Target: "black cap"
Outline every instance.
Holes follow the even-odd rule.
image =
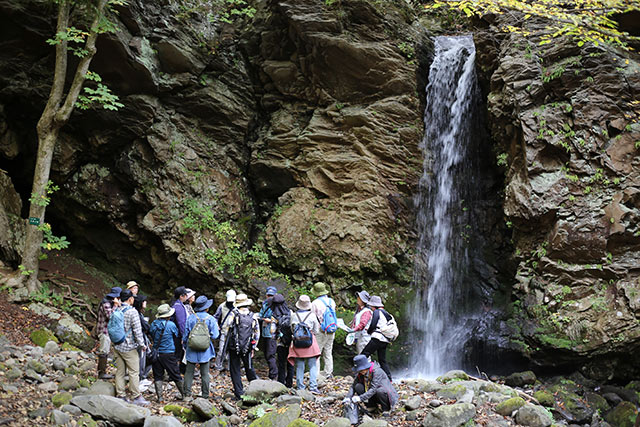
[[[125,300],[126,302],[129,298],[133,297],[133,293],[128,289],[125,289],[121,291],[120,296],[120,300],[124,302]]]

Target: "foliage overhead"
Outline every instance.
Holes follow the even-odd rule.
[[[634,0],[510,0],[435,0],[432,4],[425,5],[425,9],[437,9],[441,7],[460,10],[468,16],[481,16],[489,14],[508,15],[512,17],[512,24],[502,26],[502,31],[519,33],[526,37],[538,37],[541,44],[549,44],[555,37],[566,36],[573,37],[581,47],[587,41],[597,46],[601,44],[608,44],[631,50],[628,43],[640,41],[640,37],[633,36],[626,32],[620,31],[616,16],[633,11],[640,11],[640,1]],[[530,18],[542,18],[545,22],[544,27],[536,30],[531,30],[526,24]]]

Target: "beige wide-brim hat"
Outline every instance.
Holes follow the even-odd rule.
[[[133,281],[129,281],[126,286],[126,289],[130,289],[136,286],[139,287],[139,284],[136,282],[132,280]]]
[[[166,318],[170,317],[174,314],[175,310],[167,304],[161,304],[157,309],[156,318]]]
[[[236,300],[234,304],[236,308],[237,307],[251,306],[253,303],[252,299],[248,298],[249,297],[245,294],[239,294],[236,296]]]
[[[310,296],[306,295],[301,295],[296,303],[296,307],[301,310],[310,310],[311,306]]]

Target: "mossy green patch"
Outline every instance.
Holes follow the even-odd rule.
[[[57,338],[49,329],[45,328],[41,328],[35,330],[31,332],[30,337],[31,341],[35,344],[41,347],[44,347],[48,341],[53,341],[57,343],[59,342]]]
[[[441,398],[450,399],[459,399],[466,394],[467,388],[463,385],[457,384],[459,385],[448,385],[437,391],[437,396]]]
[[[68,404],[71,400],[73,396],[72,393],[68,392],[62,392],[54,395],[51,399],[54,406],[59,407]]]
[[[80,427],[98,427],[98,423],[94,420],[93,420],[89,414],[85,414],[77,420],[77,426]]]
[[[548,407],[553,407],[555,402],[555,400],[553,396],[553,394],[548,391],[544,390],[539,390],[535,392],[534,391],[533,397],[542,405]]]
[[[315,423],[299,418],[289,424],[287,427],[317,427],[317,423],[316,425]]]
[[[636,409],[634,404],[630,402],[624,401],[617,405],[606,417],[606,421],[617,427],[633,427],[637,416]]]
[[[80,387],[88,388],[92,385],[91,384],[88,380],[84,379],[80,379],[78,382],[78,383]]]
[[[199,421],[198,415],[191,409],[185,408],[181,406],[173,404],[169,404],[163,408],[166,412],[170,413],[186,422],[192,422]]]
[[[78,352],[83,351],[80,349],[72,345],[67,342],[63,342],[61,346],[61,349],[64,351],[73,351]]]
[[[512,397],[496,405],[495,410],[498,414],[505,416],[509,416],[516,410],[523,406],[526,402],[520,397]]]

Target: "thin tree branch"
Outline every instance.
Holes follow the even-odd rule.
[[[103,16],[105,7],[109,0],[99,0],[96,10],[96,16],[91,26],[89,35],[85,44],[85,49],[87,53],[80,61],[77,68],[70,88],[64,103],[56,115],[56,121],[61,124],[66,123],[69,119],[86,78],[87,72],[92,59],[96,52],[95,44],[99,33],[98,31],[99,23]]]

